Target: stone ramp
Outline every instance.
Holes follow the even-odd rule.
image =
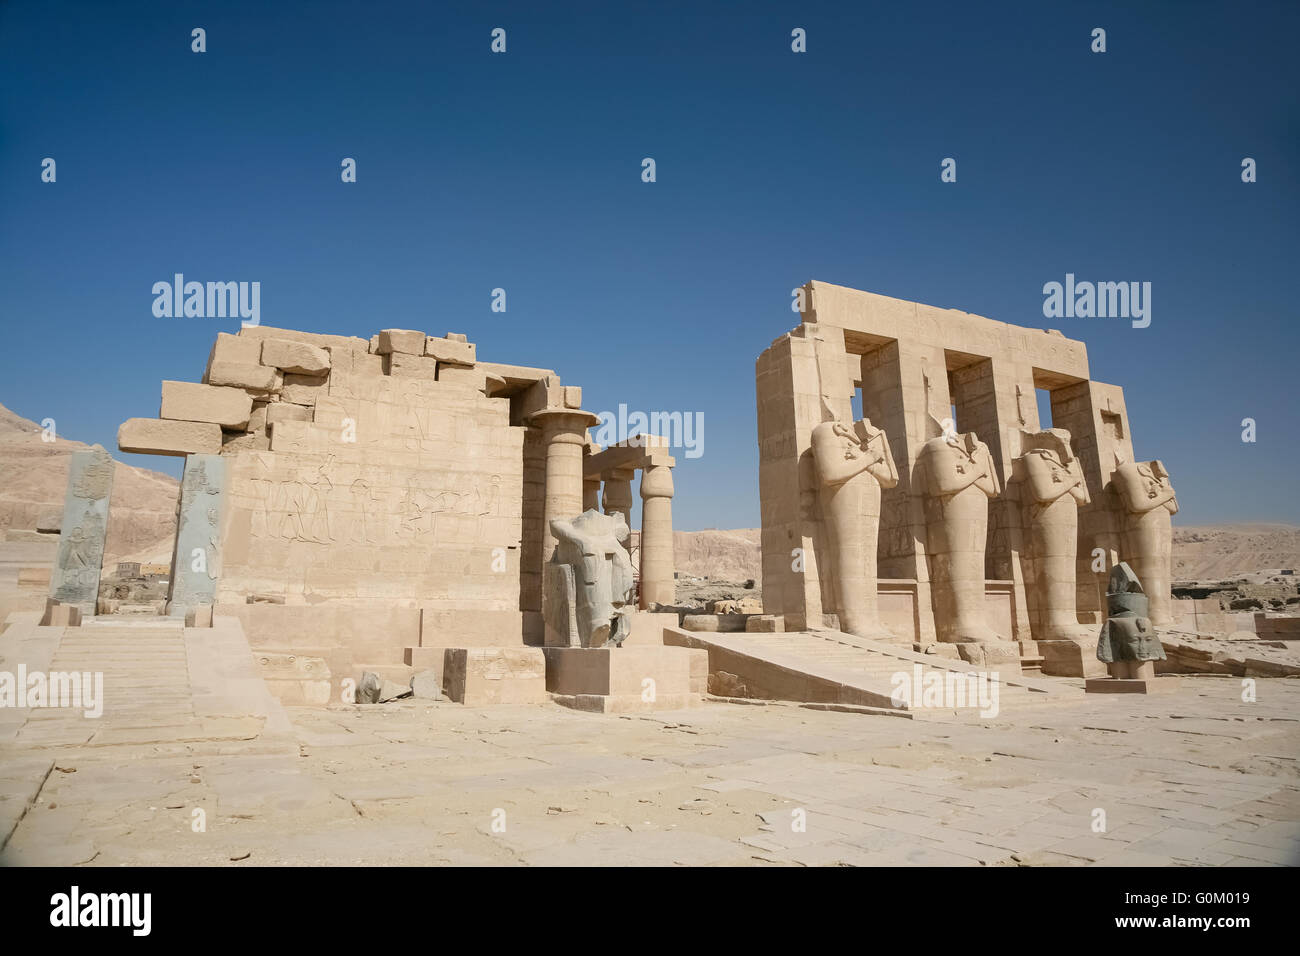
[[[956,680],[961,675],[979,672],[969,664],[919,653],[898,645],[873,641],[829,629],[780,633],[731,633],[689,632],[676,628],[665,628],[665,643],[707,648],[710,653],[710,689],[714,694],[865,707],[903,715],[941,717],[978,715],[977,705],[960,709],[899,705],[892,700],[894,674],[901,672],[912,674],[919,665],[921,679]],[[1037,677],[999,675],[999,709],[1017,709],[1082,699],[1082,688],[1068,683]],[[719,677],[722,672],[735,678]]]
[[[237,620],[212,628],[185,628],[179,620],[165,618],[115,620],[112,616],[91,619],[74,628],[41,628],[31,618],[16,622],[0,647],[1,668],[15,673],[20,663],[31,673],[80,675],[79,680],[93,689],[96,675],[102,675],[102,694],[79,698],[81,705],[20,708],[0,730],[18,750],[151,744],[166,745],[254,740],[262,736],[286,737],[292,730],[283,710],[265,688]]]

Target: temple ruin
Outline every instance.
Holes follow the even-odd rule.
[[[1169,622],[1170,515],[1178,509],[1169,477],[1159,461],[1136,462],[1122,388],[1091,380],[1085,345],[1056,331],[1022,328],[982,317],[814,281],[800,289],[801,325],[774,341],[756,362],[764,611],[781,618],[785,632],[836,626],[853,635],[927,648],[974,664],[1019,672],[1022,660],[1041,663],[1043,673],[1080,676],[1106,673],[1094,654],[1105,613],[1106,576],[1121,560],[1130,563],[1151,597],[1151,619],[1156,626]],[[1036,393],[1049,395],[1052,426],[1040,422]]]
[[[464,703],[543,702],[551,691],[575,706],[600,710],[637,708],[645,678],[656,686],[643,700],[698,698],[705,685],[702,652],[662,645],[661,628],[677,619],[652,609],[673,599],[671,455],[656,436],[637,436],[602,450],[587,436],[598,417],[582,408],[582,391],[546,369],[482,362],[464,335],[436,337],[414,330],[384,330],[368,339],[247,326],[237,334],[218,334],[200,382],[163,381],[159,417],[129,419],[118,431],[122,451],[185,457],[166,615],[200,627],[222,618],[237,618],[271,689],[284,702],[321,705],[348,697],[347,684],[367,673],[405,683],[415,671],[433,670],[444,694]],[[586,643],[547,670],[543,573],[556,548],[554,529],[600,502],[627,533],[632,485],[639,472],[644,518],[639,549],[639,585],[619,596],[621,640],[637,648],[613,659]],[[69,492],[68,572],[52,581],[49,621],[94,611],[101,550],[108,487],[88,481],[104,467],[91,453],[81,453]],[[610,675],[636,657],[636,696]],[[89,581],[74,595],[67,581]]]

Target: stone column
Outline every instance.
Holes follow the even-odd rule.
[[[77,605],[83,614],[92,615],[97,612],[97,602],[114,473],[114,462],[106,450],[97,444],[89,450],[72,453],[70,460],[64,510],[56,559],[51,576],[49,597],[63,604]]]
[[[631,481],[635,474],[635,469],[617,469],[605,476],[601,504],[605,515],[620,514],[630,530],[632,526],[630,516],[633,503]],[[625,548],[630,549],[630,536],[624,543]]]
[[[671,503],[674,490],[670,465],[656,463],[651,459],[643,466],[640,490],[643,506],[640,540],[640,608],[645,609],[652,603],[670,605],[675,602],[675,593]]]
[[[546,483],[544,505],[542,562],[549,562],[557,542],[550,529],[550,521],[556,518],[574,519],[583,512],[583,457],[586,444],[586,429],[600,420],[592,413],[579,410],[551,408],[537,412],[530,421],[542,429],[542,440],[546,456]]]
[[[583,512],[594,509],[599,511],[599,499],[600,479],[584,479],[583,484]]]
[[[176,540],[171,571],[168,615],[183,617],[190,608],[213,605],[220,568],[220,527],[226,459],[219,455],[187,455],[181,488]]]

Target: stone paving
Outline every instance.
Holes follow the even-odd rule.
[[[907,719],[776,704],[706,703],[688,710],[632,718],[586,714],[557,706],[476,708],[411,700],[367,707],[290,708],[291,731],[252,739],[46,747],[0,742],[0,842],[10,833],[0,864],[261,864],[984,865],[1292,865],[1300,861],[1300,681],[1260,680],[1257,703],[1242,702],[1242,681],[1230,678],[1180,678],[1171,692],[1150,697],[1096,696],[992,718]]]

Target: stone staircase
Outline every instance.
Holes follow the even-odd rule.
[[[803,632],[734,634],[690,632],[673,628],[665,629],[665,642],[709,648],[711,687],[714,694],[859,706],[904,715],[942,718],[978,714],[979,707],[972,705],[960,709],[895,703],[892,697],[896,673],[918,674],[921,682],[940,680],[960,683],[961,676],[977,672],[970,664],[913,651],[906,645],[868,640],[834,630],[818,629]],[[1081,687],[1035,676],[998,675],[999,712],[1081,699]]]
[[[1037,642],[1032,640],[1022,640],[1017,642],[1020,649],[1021,660],[1020,660],[1022,672],[1028,674],[1041,675],[1044,657],[1040,652]]]
[[[286,732],[289,726],[281,708],[271,698],[255,669],[243,634],[214,629],[191,629],[188,637],[181,621],[165,618],[114,619],[110,616],[88,619],[81,626],[60,629],[31,627],[32,633],[52,632],[53,650],[41,660],[23,661],[29,673],[39,670],[47,674],[91,675],[88,687],[95,688],[95,675],[102,675],[102,692],[81,698],[78,706],[40,706],[23,709],[24,719],[12,736],[12,742],[22,748],[96,747],[145,744],[182,745],[202,741],[252,740],[267,732]],[[88,715],[87,705],[103,710],[98,717]],[[11,671],[19,661],[9,659],[4,666]]]

